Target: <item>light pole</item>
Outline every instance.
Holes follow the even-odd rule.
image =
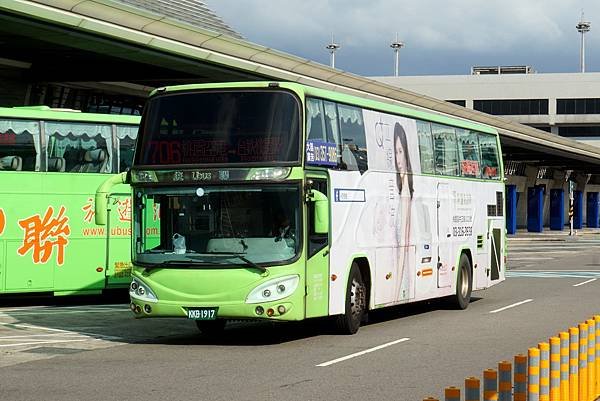
[[[394,49],[395,57],[394,76],[398,77],[399,73],[399,51],[403,46],[404,48],[404,43],[399,41],[398,39],[398,35],[396,33],[396,37],[395,41],[390,44],[390,47]]]
[[[582,10],[581,18],[580,22],[576,26],[576,28],[581,35],[580,59],[580,68],[582,73],[586,72],[585,71],[585,34],[590,31],[591,23],[584,21],[584,14]]]
[[[334,37],[332,33],[331,39],[331,43],[325,46],[326,49],[329,50],[330,54],[330,64],[331,68],[335,68],[335,51],[341,47],[340,45],[334,42]]]

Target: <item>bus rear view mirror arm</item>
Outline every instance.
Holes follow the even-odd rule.
[[[128,172],[122,172],[122,173],[111,176],[100,185],[96,191],[95,198],[95,221],[96,225],[106,225],[107,221],[108,197],[111,193],[112,188],[116,185],[122,184],[128,182]]]
[[[327,234],[329,226],[329,211],[328,200],[327,196],[320,192],[312,188],[311,192],[310,201],[314,203],[314,221],[313,221],[315,233],[318,234]]]

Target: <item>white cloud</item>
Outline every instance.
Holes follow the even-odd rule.
[[[341,46],[340,55],[345,54],[354,60],[349,64],[360,63],[360,55],[376,49],[388,55],[391,51],[388,47],[396,32],[407,45],[403,51],[408,54],[413,51],[433,53],[444,52],[487,55],[512,53],[525,55],[540,54],[556,55],[568,47],[570,53],[578,52],[578,36],[575,26],[579,18],[581,10],[585,6],[586,18],[592,21],[592,30],[587,37],[591,43],[595,35],[594,18],[598,21],[598,34],[600,34],[600,1],[572,0],[415,0],[328,0],[280,0],[276,1],[258,0],[210,0],[206,3],[228,23],[251,41],[326,63],[327,55],[323,47],[328,41],[332,31]],[[554,60],[548,59],[550,65]]]

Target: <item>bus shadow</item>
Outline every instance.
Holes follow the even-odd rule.
[[[111,297],[77,297],[55,298],[43,300],[26,299],[9,301],[0,300],[0,327],[18,332],[22,335],[31,332],[65,332],[71,335],[78,334],[92,340],[100,340],[125,344],[200,345],[231,346],[267,346],[293,342],[320,336],[334,336],[339,335],[331,318],[315,318],[300,322],[240,321],[228,322],[227,327],[217,335],[207,335],[199,331],[193,321],[185,319],[146,319],[136,320],[130,313],[122,295]],[[363,326],[375,326],[388,322],[440,310],[456,309],[444,299],[413,303],[371,311]],[[470,302],[476,302],[481,298],[472,298]]]

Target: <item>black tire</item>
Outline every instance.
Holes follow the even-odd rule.
[[[350,272],[346,291],[345,312],[343,315],[336,316],[336,328],[339,333],[348,335],[355,334],[358,330],[365,314],[367,307],[367,289],[357,264],[353,263]]]
[[[220,334],[223,332],[226,325],[226,319],[217,319],[215,320],[196,320],[196,324],[198,329],[200,330],[202,334],[209,336],[215,336]]]
[[[456,293],[453,297],[453,303],[457,309],[463,310],[467,308],[470,302],[472,290],[472,283],[473,281],[471,264],[467,255],[463,253],[460,258],[457,275]]]

